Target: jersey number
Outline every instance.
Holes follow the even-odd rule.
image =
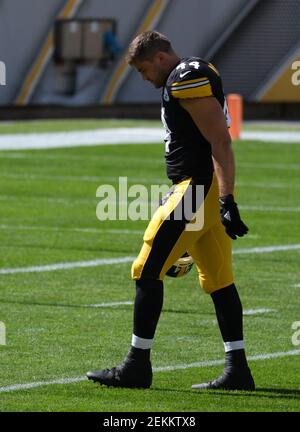
[[[193,66],[195,69],[199,69],[200,67],[200,63],[197,61],[192,61],[188,63],[189,66]],[[179,69],[184,70],[186,67],[186,63],[182,62],[184,63],[180,63],[177,67],[177,69]]]

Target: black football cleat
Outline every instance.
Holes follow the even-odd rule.
[[[234,390],[255,391],[255,384],[249,368],[241,370],[239,369],[234,369],[230,371],[225,371],[220,377],[215,380],[205,383],[191,385],[193,389],[208,390]]]
[[[140,388],[144,388],[145,389],[150,387],[152,383],[152,371],[151,362],[143,363],[125,359],[124,362],[117,366],[112,368],[98,371],[91,371],[87,372],[88,379],[110,387]]]

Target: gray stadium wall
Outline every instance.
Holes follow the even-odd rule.
[[[288,72],[291,64],[300,54],[300,0],[213,0],[209,2],[201,0],[44,0],[1,0],[0,5],[0,60],[6,65],[6,85],[0,85],[0,118],[13,116],[11,107],[15,107],[16,115],[24,115],[25,108],[33,107],[31,111],[37,113],[36,106],[45,106],[44,113],[54,112],[57,107],[68,107],[78,114],[80,107],[92,106],[90,112],[107,115],[115,110],[115,116],[123,115],[126,107],[129,117],[137,111],[133,108],[138,104],[148,104],[143,111],[149,117],[154,112],[152,107],[159,103],[160,93],[149,84],[144,82],[135,71],[124,67],[123,55],[130,41],[142,25],[147,29],[155,28],[168,36],[180,56],[194,55],[206,58],[214,63],[222,73],[225,92],[239,92],[244,98],[246,105],[246,113],[249,117],[262,116],[287,116],[298,117],[300,98],[300,86],[289,87],[290,101],[285,88],[280,95],[278,89],[282,87],[283,74]],[[51,48],[45,56],[45,49],[55,21],[67,7],[69,15],[78,18],[114,18],[117,23],[118,38],[124,50],[106,69],[88,65],[77,65],[76,90],[74,95],[63,95],[55,93],[55,65]],[[69,111],[61,108],[60,113]]]

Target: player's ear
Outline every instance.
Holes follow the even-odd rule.
[[[157,62],[162,63],[165,59],[165,53],[161,51],[159,51],[154,55],[153,60],[159,61]]]

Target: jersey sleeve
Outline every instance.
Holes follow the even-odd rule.
[[[212,89],[209,77],[208,78],[207,68],[194,61],[195,62],[184,62],[180,63],[173,74],[171,82],[169,82],[169,91],[172,97],[180,99],[193,98],[198,98],[205,97],[213,95]]]

